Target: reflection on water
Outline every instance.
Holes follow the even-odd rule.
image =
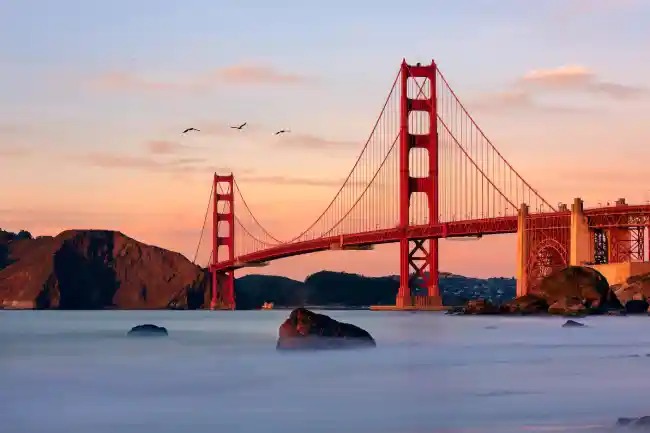
[[[612,425],[618,417],[650,414],[648,405],[650,356],[650,317],[601,317],[584,319],[589,328],[561,328],[562,318],[455,317],[434,313],[331,311],[326,314],[367,328],[379,343],[376,350],[291,354],[275,352],[277,330],[288,311],[250,312],[141,312],[107,311],[98,312],[0,311],[0,419],[3,433],[137,433],[260,432],[432,432],[599,431]],[[134,324],[153,323],[167,327],[169,338],[129,339],[124,336]]]

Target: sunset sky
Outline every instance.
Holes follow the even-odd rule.
[[[55,234],[67,228],[117,229],[139,240],[182,252],[193,258],[214,171],[233,172],[260,220],[279,236],[289,237],[318,216],[350,169],[369,134],[401,62],[436,62],[490,139],[519,172],[553,204],[580,196],[591,206],[625,196],[630,203],[650,200],[650,55],[650,0],[414,0],[407,2],[263,0],[114,0],[110,2],[70,0],[0,0],[0,228],[14,230],[27,229],[36,235]],[[441,242],[441,270],[475,276],[514,276],[514,236],[499,236],[472,242]],[[399,261],[395,245],[368,252],[330,252],[276,261],[262,272],[301,278],[322,268],[376,275],[397,272]],[[291,138],[273,137],[272,130],[291,128]],[[230,131],[228,124],[250,123],[250,130]],[[180,136],[180,131],[193,125],[202,133]]]

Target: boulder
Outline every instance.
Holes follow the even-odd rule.
[[[570,297],[566,297],[560,299],[549,306],[548,311],[551,314],[568,315],[566,316],[577,315],[579,316],[587,314],[587,308],[581,299]]]
[[[579,322],[572,320],[568,320],[561,326],[564,327],[584,327],[587,326]]]
[[[616,423],[616,426],[621,427],[627,427],[632,428],[638,430],[646,431],[650,431],[650,416],[643,416],[636,418],[619,418]]]
[[[535,314],[546,313],[550,307],[545,299],[533,294],[529,294],[524,296],[514,299],[502,305],[503,312],[526,315],[529,314]]]
[[[293,310],[279,329],[279,336],[276,347],[277,350],[312,350],[358,348],[367,348],[376,347],[375,341],[368,332],[354,325],[337,321],[325,315],[312,312],[304,308],[298,308]]]
[[[132,328],[127,334],[129,336],[168,336],[167,328],[151,324],[144,324],[142,325],[138,325]]]
[[[626,303],[631,300],[637,300],[650,299],[650,273],[646,274],[631,276],[627,279],[625,283],[613,286],[612,289],[618,298],[622,303]]]
[[[641,300],[633,299],[625,302],[625,312],[629,314],[647,314],[650,306],[646,299]]]
[[[565,314],[569,315],[602,313],[613,310],[619,310],[623,308],[617,297],[611,289],[605,277],[597,271],[591,268],[576,266],[570,266],[553,273],[542,280],[535,294],[546,301],[549,306],[549,313],[556,314]]]
[[[471,300],[467,302],[463,309],[463,314],[497,314],[501,313],[501,309],[488,301],[483,299],[479,299],[475,300]]]

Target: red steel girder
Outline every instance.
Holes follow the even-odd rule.
[[[350,246],[357,246],[398,242],[403,236],[403,230],[395,228],[360,233],[329,237],[290,244],[284,244],[241,256],[215,264],[212,267],[216,272],[243,267],[245,263],[270,261],[286,257],[328,250],[335,244]],[[517,216],[506,217],[450,222],[429,225],[411,226],[406,229],[406,236],[410,239],[424,239],[517,233]],[[650,206],[620,206],[613,208],[589,209],[585,211],[591,228],[650,226]],[[564,229],[570,227],[570,212],[541,213],[530,214],[527,220],[527,230],[541,230]]]
[[[588,223],[591,228],[618,228],[641,227],[645,227],[650,226],[650,212],[646,213],[642,212],[630,212],[628,213],[601,213],[593,215],[587,215]]]

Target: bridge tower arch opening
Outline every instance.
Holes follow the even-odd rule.
[[[399,225],[402,234],[399,241],[400,269],[400,284],[396,304],[398,308],[410,306],[427,307],[437,307],[442,305],[439,288],[438,239],[409,239],[408,230],[413,196],[417,193],[425,193],[428,210],[428,224],[439,224],[438,191],[438,162],[437,67],[433,59],[430,65],[409,65],[403,59],[400,72],[400,126],[399,149]],[[426,152],[428,165],[424,171],[412,166],[411,152]],[[416,296],[417,289],[426,290],[426,296]]]
[[[528,280],[528,290],[534,292],[539,286],[542,280],[557,270],[564,268],[568,265],[568,252],[562,242],[552,238],[547,238],[539,243],[530,253],[527,266],[528,270],[527,274]]]

